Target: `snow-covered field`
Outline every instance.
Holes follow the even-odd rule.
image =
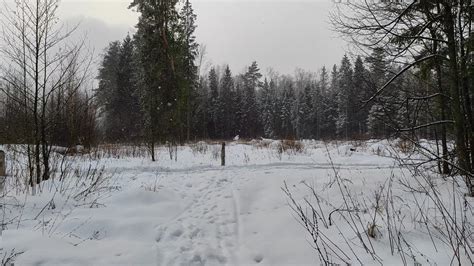
[[[311,245],[311,236],[301,225],[289,199],[282,189],[286,183],[296,202],[304,206],[305,198],[310,202],[319,201],[319,230],[332,244],[325,246],[340,250],[337,254],[346,254],[349,262],[353,264],[417,265],[450,265],[454,254],[443,232],[442,215],[424,194],[410,191],[399,180],[405,180],[415,187],[424,188],[423,184],[413,181],[408,170],[403,170],[391,155],[396,154],[387,142],[337,143],[305,141],[303,150],[278,151],[278,142],[248,144],[228,143],[225,167],[220,166],[220,146],[201,143],[179,148],[177,160],[170,160],[168,151],[165,147],[158,149],[158,162],[152,163],[148,158],[128,155],[104,156],[99,160],[88,155],[78,156],[70,165],[81,166],[62,181],[56,180],[45,182],[40,193],[33,196],[15,188],[15,180],[8,178],[6,194],[2,199],[3,230],[1,234],[1,254],[4,259],[16,253],[15,265],[315,265],[322,263],[317,251]],[[472,242],[473,224],[472,200],[467,199],[452,206],[452,198],[462,200],[463,186],[437,177],[432,180],[446,196],[439,201],[445,203],[447,208],[459,210],[466,208],[464,218],[467,237]],[[374,253],[366,252],[351,227],[355,224],[347,221],[347,217],[359,217],[357,227],[362,233],[370,227],[367,221],[375,221],[376,237],[372,239],[364,235],[363,240]],[[338,181],[350,189],[354,216],[342,212],[346,206]],[[441,230],[431,229],[427,220],[436,225],[439,217]],[[398,246],[389,234],[400,231]],[[313,187],[319,198],[314,197],[306,185]],[[399,218],[390,220],[387,214],[396,213]],[[328,224],[329,213],[339,209],[332,216],[332,223]],[[101,176],[92,181],[80,176]],[[468,256],[462,255],[462,263],[470,263]],[[381,196],[380,204],[376,204],[377,195]],[[89,165],[97,169],[92,175]],[[460,252],[472,252],[472,247]]]

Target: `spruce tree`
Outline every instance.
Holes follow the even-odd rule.
[[[354,120],[353,96],[352,79],[353,72],[351,64],[349,58],[345,54],[340,65],[338,78],[337,105],[338,117],[336,123],[337,132],[338,136],[343,138],[348,139],[352,128],[352,123]]]
[[[371,104],[368,115],[367,120],[367,127],[370,134],[373,137],[379,138],[387,135],[387,128],[386,124],[384,120],[388,114],[387,110],[384,104],[388,102],[388,98],[384,95],[379,95]],[[387,78],[386,79],[389,69],[387,62],[386,64],[384,52],[382,49],[374,49],[371,55],[366,60],[369,65],[370,72],[368,81],[369,91],[375,93],[377,89],[382,87]]]
[[[321,132],[322,126],[324,119],[323,114],[325,111],[323,106],[327,104],[324,100],[329,92],[329,75],[327,71],[325,65],[321,70],[319,80],[313,92],[313,136],[318,139],[322,138],[321,137]]]
[[[141,115],[138,97],[134,80],[135,73],[134,46],[132,39],[128,35],[123,42],[113,42],[109,45],[100,67],[98,76],[99,84],[96,94],[98,103],[102,110],[104,115],[104,134],[107,141],[121,142],[134,141],[138,139],[140,135],[140,125]]]
[[[100,106],[106,123],[105,128],[106,136],[111,129],[114,126],[109,116],[112,115],[111,111],[114,105],[113,101],[114,95],[118,88],[118,77],[119,61],[121,45],[120,41],[114,41],[116,42],[111,42],[107,48],[99,68],[98,78],[98,87],[96,91],[96,97],[98,105]]]
[[[180,121],[178,104],[180,96],[180,83],[182,70],[179,63],[182,55],[182,42],[180,38],[180,23],[177,8],[178,0],[135,0],[130,4],[130,8],[136,8],[140,15],[135,36],[137,45],[141,77],[140,84],[141,105],[144,112],[147,135],[147,140],[150,149],[152,160],[155,161],[155,144],[160,139],[175,142],[178,138]]]
[[[262,88],[260,96],[260,110],[262,125],[263,123],[264,136],[268,138],[275,138],[275,130],[274,121],[273,117],[275,116],[274,109],[274,103],[276,99],[274,99],[274,89],[273,84],[269,84],[266,78],[265,79]]]
[[[195,98],[194,97],[193,104],[192,122],[191,124],[192,128],[191,130],[195,137],[200,138],[209,138],[209,130],[208,132],[210,121],[210,108],[208,83],[205,78],[200,78]]]
[[[355,118],[353,128],[355,136],[361,136],[367,133],[367,122],[368,110],[370,110],[370,106],[367,106],[365,102],[372,96],[372,92],[369,89],[367,85],[367,78],[368,80],[367,71],[364,65],[361,57],[357,55],[354,65],[353,85],[354,93],[354,105],[355,109],[353,110]]]
[[[282,91],[283,89],[281,100],[281,111],[280,115],[281,123],[281,133],[280,137],[287,139],[291,139],[295,138],[295,132],[293,120],[295,122],[294,115],[295,117],[294,108],[296,102],[296,98],[293,86],[293,82],[290,78],[285,78],[282,82]]]
[[[189,0],[186,0],[179,15],[180,17],[180,25],[179,29],[180,31],[181,53],[180,57],[181,61],[181,69],[182,73],[181,77],[179,106],[180,114],[181,138],[184,138],[185,133],[185,138],[189,141],[190,137],[192,109],[191,106],[193,105],[192,100],[196,98],[196,89],[198,81],[197,67],[195,61],[198,54],[198,50],[199,46],[196,41],[196,38],[194,34],[196,27],[195,23],[196,17],[192,6]],[[186,128],[186,133],[183,132],[183,128]]]
[[[243,75],[238,75],[234,80],[236,93],[235,93],[233,109],[235,116],[234,133],[235,135],[244,136],[245,132],[246,124],[246,111],[245,100],[244,93],[245,95],[244,86],[244,79]]]
[[[338,89],[338,70],[336,65],[334,65],[331,74],[331,80],[329,88],[326,93],[322,94],[322,98],[321,103],[322,103],[321,118],[321,138],[334,138],[336,130],[337,108],[337,101],[336,101]]]
[[[313,103],[313,99],[312,88],[309,84],[308,86],[306,86],[302,94],[302,101],[300,101],[300,108],[299,113],[300,117],[301,129],[300,127],[301,138],[313,138],[314,136],[312,132],[312,123],[314,122],[313,111],[314,108]]]
[[[217,138],[221,137],[221,132],[219,131],[221,124],[221,107],[219,99],[219,86],[218,77],[215,68],[212,68],[209,73],[209,78],[208,76],[209,81],[210,95],[209,105],[210,121],[210,126],[209,133],[211,138]]]
[[[120,111],[114,115],[121,117],[122,130],[120,140],[127,141],[137,141],[140,136],[141,117],[142,117],[136,84],[134,81],[135,72],[134,45],[133,41],[128,34],[122,43],[120,56],[119,60],[118,81],[119,88],[117,92],[120,100],[117,102],[121,105],[118,109]]]
[[[226,139],[234,137],[234,133],[233,129],[234,127],[235,117],[234,112],[232,107],[234,103],[234,84],[231,71],[228,64],[225,69],[224,75],[222,79],[221,89],[219,97],[220,106],[220,110],[222,125],[222,137]]]
[[[248,69],[244,76],[244,92],[242,105],[243,119],[242,123],[245,128],[241,128],[244,137],[256,137],[260,129],[258,109],[256,95],[256,90],[261,86],[260,79],[262,76],[259,71],[260,71],[256,62],[253,62]]]

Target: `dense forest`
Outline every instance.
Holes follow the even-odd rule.
[[[382,50],[378,49],[365,59],[358,55],[352,62],[348,56],[343,57],[339,65],[334,65],[329,72],[325,66],[317,73],[297,69],[294,75],[282,75],[270,70],[264,75],[256,62],[251,63],[246,72],[234,75],[228,65],[220,66],[208,66],[209,71],[200,77],[197,83],[190,91],[191,121],[182,120],[182,125],[185,129],[179,140],[216,139],[230,140],[236,136],[249,139],[259,137],[285,139],[359,139],[397,137],[403,131],[422,123],[426,124],[437,121],[437,107],[417,98],[434,92],[432,85],[434,77],[417,69],[404,74],[380,97],[373,101],[367,102],[377,90],[391,75],[400,69],[398,65],[387,61]],[[111,43],[105,54],[99,77],[98,99],[101,104],[104,124],[104,136],[106,141],[128,142],[142,139],[144,132],[140,103],[140,88],[132,82],[138,74],[130,67],[133,63],[133,42],[128,35],[124,41]],[[423,129],[418,135],[427,138],[434,138],[436,134],[435,129]]]

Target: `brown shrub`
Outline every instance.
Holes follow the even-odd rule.
[[[400,151],[403,153],[408,153],[412,152],[414,148],[414,144],[410,141],[401,139],[397,143],[396,141],[395,147]]]
[[[286,152],[288,151],[296,153],[300,153],[304,151],[304,145],[300,141],[292,140],[282,140],[279,146],[278,147],[280,153]]]

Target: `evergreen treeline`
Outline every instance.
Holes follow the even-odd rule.
[[[437,120],[433,115],[437,111],[428,104],[407,102],[407,98],[416,98],[429,93],[429,77],[421,78],[421,70],[408,72],[391,85],[391,89],[373,101],[367,102],[371,97],[398,69],[397,65],[386,62],[383,51],[378,49],[365,59],[359,56],[352,61],[345,55],[339,65],[334,65],[330,73],[324,66],[317,74],[298,69],[293,76],[277,74],[273,71],[263,76],[256,62],[252,63],[245,73],[234,75],[228,66],[221,67],[213,66],[207,75],[202,76],[189,95],[191,123],[186,125],[189,132],[188,136],[181,133],[181,141],[189,137],[193,139],[231,139],[238,134],[242,138],[265,137],[270,138],[301,139],[305,138],[326,139],[380,138],[394,136],[412,126]],[[111,141],[133,141],[145,136],[145,129],[142,125],[143,109],[140,109],[140,92],[137,83],[130,82],[135,77],[138,70],[133,68],[133,42],[128,36],[124,41],[111,43],[105,54],[100,74],[99,98],[105,109],[105,137]],[[423,130],[418,134],[427,138],[434,138],[436,132],[432,130]]]

